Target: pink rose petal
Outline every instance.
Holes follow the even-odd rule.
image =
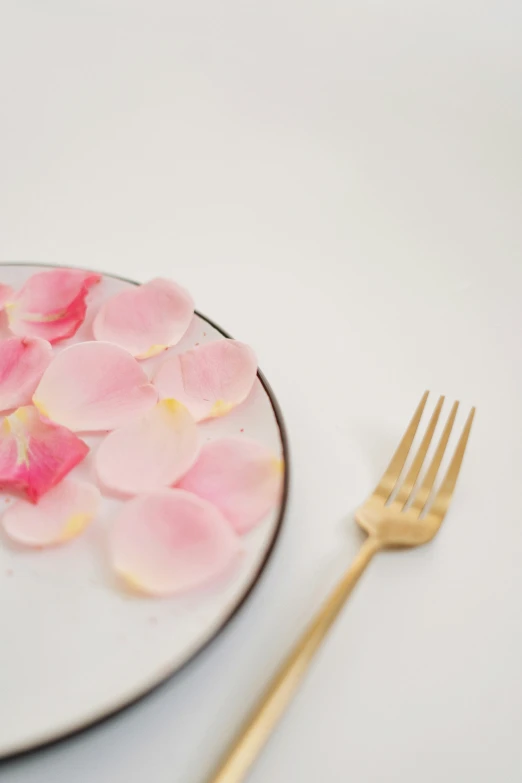
[[[52,357],[52,348],[49,342],[36,338],[27,338],[14,337],[0,340],[0,410],[4,411],[30,403],[32,395]]]
[[[163,279],[155,279],[145,284],[122,291],[114,296],[102,305],[93,323],[93,329],[96,339],[115,343],[128,351],[136,357],[142,359],[150,357],[179,342],[186,331],[192,319],[194,311],[194,303],[191,296],[185,289],[171,281]]]
[[[27,546],[48,546],[64,542],[80,534],[98,512],[101,497],[98,489],[93,485],[68,477],[42,497],[36,505],[20,499],[4,513],[2,521],[6,533],[14,540]]]
[[[4,284],[0,284],[0,310],[4,308],[6,302],[11,300],[14,295],[14,291],[11,286]]]
[[[169,355],[159,367],[153,380],[160,393],[160,397],[170,397],[178,400],[184,404],[198,421],[223,415],[244,401],[252,389],[257,374],[257,361],[253,350],[247,345],[238,341],[226,339],[202,345],[179,355]]]
[[[42,338],[54,343],[73,336],[85,318],[86,308],[86,297],[91,286],[101,280],[101,275],[74,269],[52,269],[33,274],[5,305],[8,316],[10,330],[16,335]]]
[[[239,539],[217,509],[209,503],[186,492],[175,489],[168,489],[155,493],[142,495],[126,503],[115,520],[110,533],[110,548],[113,565],[120,577],[132,588],[151,595],[168,595],[188,590],[210,582],[230,569],[241,551]]]
[[[173,400],[163,400],[142,417],[121,428],[110,433],[101,445],[96,454],[96,468],[98,477],[105,486],[122,493],[134,495],[153,491],[172,485],[189,469],[196,459],[199,451],[199,433],[195,420],[183,405]]]
[[[111,430],[126,424],[152,407],[157,402],[157,392],[149,382],[144,370],[128,352],[113,344],[93,341],[72,345],[56,356],[45,372],[34,394],[33,401],[43,415],[75,431],[92,431]]]
[[[89,450],[88,446],[73,433],[64,427],[42,419],[35,407],[27,406],[19,409],[4,419],[0,428],[0,486],[4,488],[24,491],[31,501],[36,501],[69,473],[71,469],[85,457]]]
[[[238,533],[245,533],[261,521],[279,500],[281,491],[284,463],[258,443],[238,438],[224,438],[206,444],[193,468],[178,482],[178,487],[191,492],[209,501],[217,507]]]

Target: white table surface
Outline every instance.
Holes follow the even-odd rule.
[[[282,656],[361,542],[349,514],[372,486],[425,386],[479,408],[455,504],[437,541],[418,551],[383,555],[373,563],[322,651],[305,685],[251,776],[252,783],[299,781],[303,783],[437,783],[441,780],[514,783],[522,777],[522,372],[521,368],[522,204],[522,17],[519,0],[430,2],[298,2],[86,0],[0,3],[0,257],[4,260],[32,260],[90,266],[140,279],[169,274],[191,289],[201,310],[255,348],[285,412],[293,454],[293,498],[277,553],[255,594],[226,632],[196,661],[153,695],[112,721],[55,747],[0,766],[0,779],[9,783],[201,783]]]

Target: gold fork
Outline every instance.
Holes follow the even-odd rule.
[[[399,482],[420,422],[428,397],[427,391],[423,396],[405,433],[388,467],[374,491],[355,514],[356,521],[368,536],[347,573],[343,576],[280,669],[213,776],[209,779],[209,783],[239,783],[244,779],[299,685],[321,643],[369,562],[378,551],[386,548],[413,547],[429,542],[438,532],[450,504],[468,440],[476,408],[471,410],[443,481],[431,502],[435,481],[451,434],[459,403],[454,403],[429,467],[419,488],[414,492],[425,459],[442,409],[444,397],[439,398],[423,438],[403,481]]]

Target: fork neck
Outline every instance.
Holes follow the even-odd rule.
[[[359,555],[365,554],[363,555],[368,558],[368,563],[374,555],[385,548],[385,542],[375,534],[369,534],[363,543],[360,550]]]
[[[375,554],[385,547],[382,540],[373,535],[369,535],[363,543],[357,555],[349,568],[330,594],[323,605],[322,610],[309,627],[308,633],[311,637],[316,636],[317,645],[326,632],[333,623],[363,573]]]

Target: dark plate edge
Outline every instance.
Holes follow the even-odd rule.
[[[211,637],[185,662],[164,677],[157,683],[135,698],[95,719],[71,730],[55,738],[27,748],[0,756],[0,767],[10,761],[32,755],[61,744],[91,729],[110,721],[163,687],[169,680],[194,662],[229,625],[247,602],[251,594],[259,582],[270,560],[281,533],[283,521],[288,507],[290,480],[290,454],[288,434],[281,409],[272,388],[263,373],[258,369],[258,377],[270,401],[279,431],[285,465],[282,499],[280,511],[269,546],[250,583],[236,605]],[[39,262],[22,261],[18,262],[0,261],[0,266],[32,266],[46,268],[72,268],[94,272],[135,285],[140,285],[137,281],[131,280],[122,276],[85,268]],[[231,339],[231,335],[211,319],[196,310],[195,314],[201,318],[227,338]]]

